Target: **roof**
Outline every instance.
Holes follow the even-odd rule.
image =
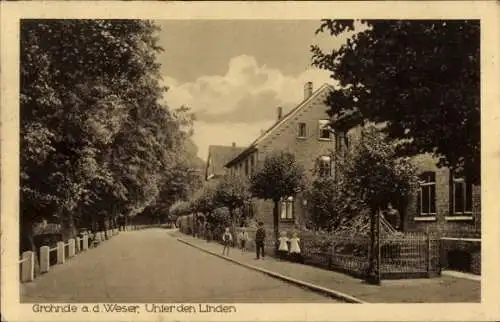
[[[224,169],[226,163],[228,162],[242,151],[245,149],[241,147],[226,146],[214,145],[209,146],[206,173],[207,177],[209,174],[209,166],[211,166],[210,174],[219,175],[223,174],[225,170]]]
[[[326,89],[332,90],[333,86],[329,84],[325,83],[320,87],[316,90],[309,98],[305,99],[283,116],[280,120],[275,123],[252,142],[248,147],[244,149],[237,155],[236,155],[224,165],[228,166],[241,157],[245,155],[249,152],[255,149],[258,145],[260,143],[270,135],[283,124],[289,121],[296,114],[300,111],[305,107],[311,102],[315,100],[319,95],[321,93]]]

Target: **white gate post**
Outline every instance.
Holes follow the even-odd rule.
[[[22,257],[23,262],[21,264],[21,280],[22,282],[26,282],[33,281],[34,279],[34,252],[32,251],[27,251],[23,252]]]
[[[42,246],[40,249],[40,271],[41,273],[45,273],[49,271],[50,265],[50,247],[48,246]]]
[[[81,241],[80,237],[76,237],[75,246],[75,253],[80,253],[81,251]]]
[[[65,260],[65,256],[64,249],[65,248],[64,243],[65,242],[61,241],[57,243],[57,263],[60,264],[64,264]]]
[[[69,242],[69,246],[68,257],[70,258],[75,256],[75,239],[70,239]]]
[[[89,245],[88,244],[89,238],[87,234],[86,233],[83,237],[83,246],[82,248],[84,251],[87,250]]]

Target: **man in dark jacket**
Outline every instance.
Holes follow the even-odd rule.
[[[259,222],[257,231],[256,232],[255,242],[256,250],[256,255],[257,255],[256,259],[260,259],[260,257],[264,258],[265,254],[264,253],[264,246],[266,234],[264,227],[262,222]]]

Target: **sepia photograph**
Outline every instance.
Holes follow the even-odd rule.
[[[18,20],[18,125],[18,171],[15,175],[18,214],[9,213],[9,229],[18,232],[17,261],[9,266],[17,280],[19,300],[34,315],[48,320],[51,314],[117,314],[128,319],[153,313],[170,320],[168,313],[182,314],[181,319],[212,319],[238,313],[241,304],[481,304],[484,300],[484,193],[485,161],[482,59],[484,28],[480,18],[387,19],[337,16],[333,10],[317,18],[189,19],[163,18],[22,18]],[[2,282],[2,317],[7,293]],[[2,233],[2,272],[5,266],[4,237]],[[2,232],[6,231],[4,209],[2,204]],[[7,173],[2,151],[2,180]],[[6,186],[2,182],[2,202]]]

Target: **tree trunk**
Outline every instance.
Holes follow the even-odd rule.
[[[231,228],[233,236],[233,245],[235,240],[234,236],[236,232],[236,216],[235,209],[233,208],[229,208],[229,211],[231,219]]]
[[[62,228],[62,232],[64,237],[64,240],[71,239],[76,237],[76,229],[74,219],[73,212],[66,209],[62,209],[61,213],[62,215],[60,220]]]
[[[97,230],[96,231],[96,232],[101,231],[105,231],[105,225],[106,219],[104,214],[100,214],[99,217],[98,221],[99,225],[97,226],[99,226]]]
[[[20,254],[25,251],[33,251],[35,254],[34,258],[35,262],[35,275],[39,275],[39,263],[38,259],[39,251],[36,246],[34,240],[33,222],[31,218],[27,218],[21,214],[20,223],[21,223],[20,228]]]
[[[366,276],[366,282],[373,284],[380,285],[380,276],[378,271],[379,265],[378,260],[379,256],[378,252],[379,248],[376,242],[379,238],[376,235],[381,233],[377,229],[377,225],[379,213],[375,210],[372,209],[370,219],[370,251],[369,264]]]
[[[273,200],[274,204],[273,211],[273,222],[274,236],[275,244],[274,242],[275,248],[275,252],[277,255],[278,249],[279,229],[279,200]]]

